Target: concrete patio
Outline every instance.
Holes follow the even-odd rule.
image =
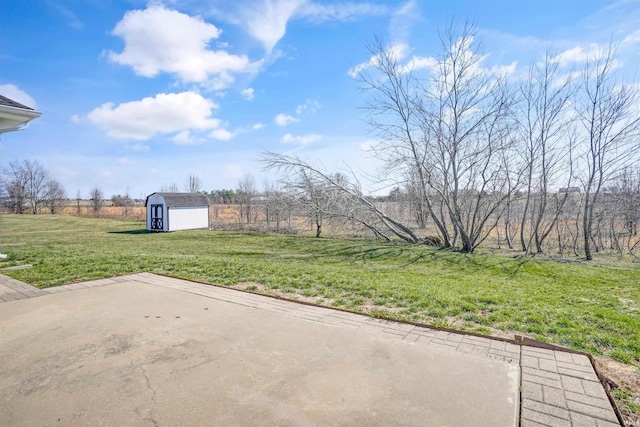
[[[228,289],[145,273],[40,290],[0,274],[0,425],[24,426],[43,425],[326,425],[365,426],[380,425],[435,426],[574,426],[612,427],[620,424],[587,356],[518,345],[504,341],[446,332]]]

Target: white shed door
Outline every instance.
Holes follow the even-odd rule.
[[[163,212],[164,206],[161,204],[151,204],[151,225],[150,230],[163,230]]]

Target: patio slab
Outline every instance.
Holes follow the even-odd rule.
[[[73,290],[0,304],[0,425],[55,425],[403,425],[440,426],[444,425],[515,426],[518,415],[519,364],[460,351],[443,344],[437,347],[385,336],[385,332],[402,330],[401,324],[385,323],[361,330],[348,322],[349,314],[322,308],[303,306],[307,320],[289,314],[286,306],[299,304],[228,290],[238,300],[192,292],[194,284],[171,279],[142,276],[138,280]],[[344,322],[327,323],[318,321],[333,314]],[[199,284],[208,292],[219,289]]]
[[[471,336],[267,297],[225,288],[145,273],[73,284],[40,290],[0,274],[0,425],[284,425],[557,426],[618,426],[616,415],[586,356],[525,346],[486,337]]]

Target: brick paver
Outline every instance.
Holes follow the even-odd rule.
[[[560,351],[535,348],[523,346],[521,362],[522,381],[521,386],[521,413],[522,427],[531,426],[560,426],[564,425],[576,427],[580,426],[607,427],[620,426],[619,422],[604,390],[595,373],[587,356]]]
[[[40,289],[0,274],[0,304],[22,299],[98,286],[134,281],[176,289],[214,299],[258,309],[276,312],[309,321],[360,329],[387,338],[407,341],[440,349],[478,355],[484,357],[502,360],[506,363],[519,363],[521,370],[521,415],[520,426],[525,427],[543,426],[598,427],[612,427],[620,425],[606,394],[587,356],[563,351],[543,349],[482,337],[461,334],[365,316],[333,309],[302,304],[216,286],[207,285],[148,273],[137,274]]]

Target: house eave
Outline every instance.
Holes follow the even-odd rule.
[[[34,110],[20,108],[2,105],[0,105],[0,133],[22,130],[30,121],[41,116],[42,113]]]

